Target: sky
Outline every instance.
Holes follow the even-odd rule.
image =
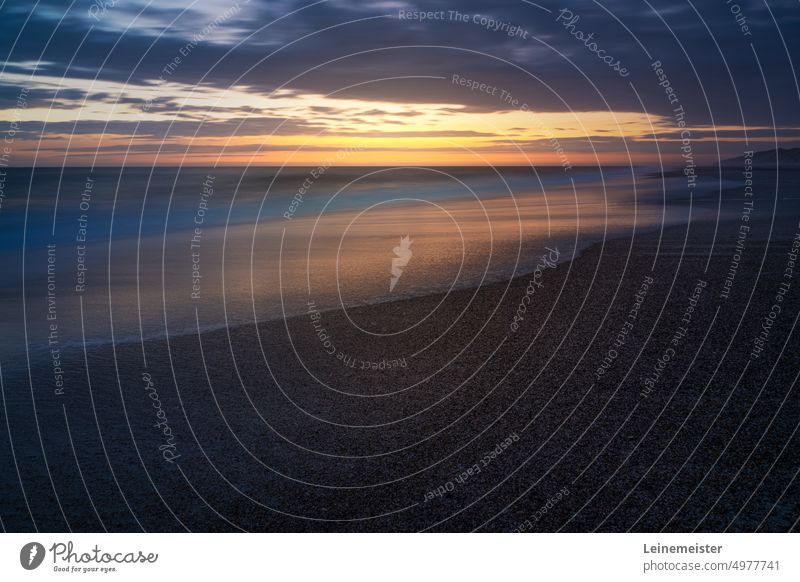
[[[800,92],[795,61],[800,52],[800,2],[796,0],[603,0],[404,1],[186,0],[0,0],[0,131],[3,135],[2,163],[15,166],[220,165],[507,165],[682,164],[687,150],[699,164],[742,155],[744,151],[800,146]]]

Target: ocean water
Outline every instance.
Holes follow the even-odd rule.
[[[567,173],[562,168],[283,168],[227,168],[6,168],[0,217],[0,253],[5,275],[0,279],[1,361],[6,371],[53,349],[155,338],[295,315],[313,309],[333,309],[487,284],[529,272],[547,249],[557,249],[562,261],[594,242],[693,219],[713,218],[713,210],[692,206],[682,177],[664,180],[646,168],[576,168]],[[395,252],[406,237],[405,259]]]

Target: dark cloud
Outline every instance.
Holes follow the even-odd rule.
[[[537,111],[610,109],[669,115],[673,109],[649,64],[660,59],[690,124],[765,125],[799,126],[798,90],[792,61],[799,53],[800,11],[795,0],[737,0],[750,32],[744,33],[727,3],[680,0],[640,2],[575,0],[565,3],[540,2],[550,13],[518,0],[477,0],[408,2],[370,1],[356,3],[334,0],[318,4],[293,0],[250,0],[221,22],[236,1],[146,3],[132,0],[120,2],[95,20],[89,14],[90,1],[77,1],[69,11],[65,3],[49,0],[35,5],[21,0],[4,3],[0,9],[0,53],[8,63],[43,62],[35,74],[65,77],[57,106],[85,98],[68,87],[72,77],[153,86],[176,56],[182,59],[167,80],[194,86],[240,87],[265,96],[281,85],[302,91],[381,101],[462,104],[475,111],[499,110],[512,107],[497,98],[464,89],[449,82],[454,73],[499,87]],[[478,14],[528,30],[528,39],[512,37],[471,22],[398,20],[398,8]],[[631,75],[622,79],[554,18],[565,4],[579,19],[574,28],[594,35],[598,46],[624,63]],[[14,96],[16,84],[0,78],[0,97]],[[115,96],[93,93],[89,100],[114,101]],[[16,73],[33,71],[22,63],[6,68]],[[412,78],[372,82],[384,77],[438,77],[431,79]],[[208,35],[196,40],[214,22],[218,23]],[[176,104],[164,99],[162,106],[172,111]],[[296,10],[300,11],[270,25],[273,20]],[[36,101],[46,102],[48,95],[35,95]]]

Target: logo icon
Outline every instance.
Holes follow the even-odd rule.
[[[389,291],[392,292],[403,273],[402,267],[407,266],[413,254],[410,248],[413,242],[408,234],[400,239],[400,245],[393,248],[393,252],[397,257],[392,259],[391,276]]]
[[[23,568],[27,570],[33,570],[40,566],[44,559],[46,552],[44,546],[37,542],[30,542],[23,546],[20,552],[20,562]]]

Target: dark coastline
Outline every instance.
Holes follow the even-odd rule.
[[[787,531],[798,517],[796,472],[798,399],[792,396],[798,340],[791,331],[800,300],[790,292],[761,357],[751,360],[752,345],[782,276],[792,224],[782,220],[781,242],[750,239],[728,300],[718,297],[735,241],[735,223],[721,223],[711,261],[707,261],[715,224],[699,223],[658,232],[596,244],[572,261],[545,271],[535,302],[515,333],[509,327],[530,278],[450,294],[433,316],[410,332],[380,342],[354,332],[343,312],[325,312],[321,319],[338,352],[368,363],[405,359],[406,367],[362,370],[328,354],[307,316],[145,343],[146,371],[138,344],[89,351],[91,395],[81,352],[64,358],[72,378],[65,396],[53,399],[45,368],[34,368],[32,385],[44,449],[63,513],[45,471],[27,381],[5,380],[4,393],[15,438],[16,459],[37,529],[49,531],[183,531],[249,530],[258,531],[516,531]],[[375,331],[391,332],[422,318],[442,299],[430,296],[353,309],[349,316]],[[643,381],[669,345],[699,278],[708,282],[684,338],[648,398],[642,396]],[[594,373],[613,342],[644,279],[654,278],[632,330],[607,373],[595,382]],[[8,531],[34,530],[16,475],[6,475],[2,514]],[[172,434],[176,460],[166,462],[159,449],[164,443],[142,375],[150,376]],[[295,351],[329,389],[318,385],[297,364]],[[1,450],[5,466],[14,466],[4,426]],[[485,464],[486,455],[512,435],[520,436]],[[532,517],[565,487],[569,491],[536,520]],[[444,339],[413,355],[448,330]],[[481,470],[454,480],[476,464]],[[752,230],[766,233],[767,221]],[[66,437],[66,415],[72,440]]]

